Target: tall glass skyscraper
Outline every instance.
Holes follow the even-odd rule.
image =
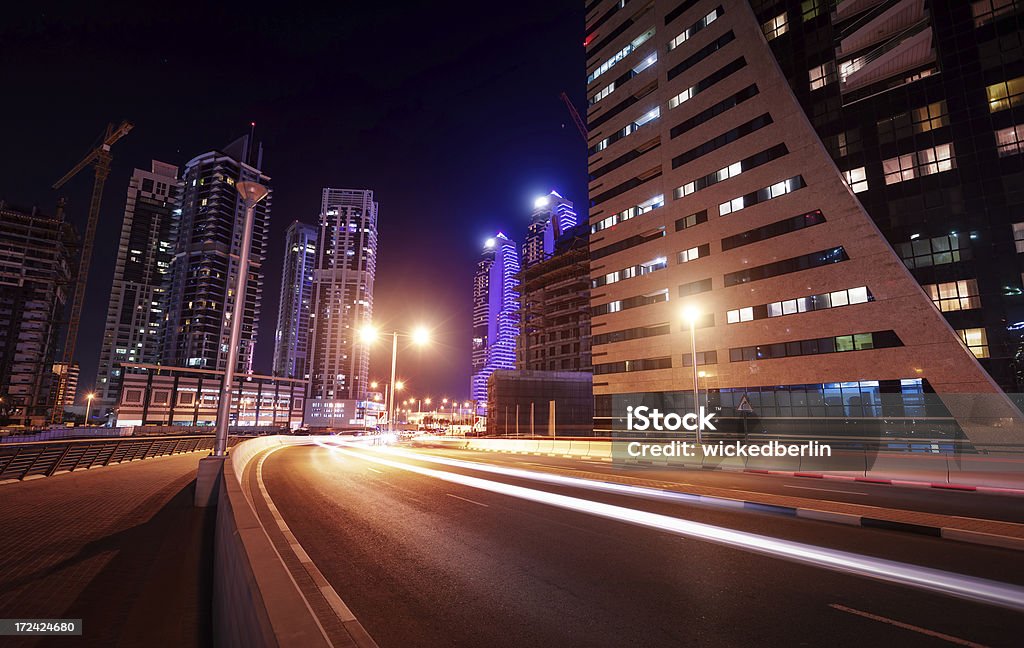
[[[573,203],[553,190],[548,195],[538,197],[535,201],[522,250],[522,265],[525,270],[553,255],[556,240],[565,232],[577,224],[577,216],[573,208]]]
[[[378,207],[371,190],[323,188],[316,267],[313,274],[314,310],[309,394],[306,406],[307,424],[314,426],[342,426],[354,424],[359,414],[359,401],[365,401],[368,386],[369,346],[357,338],[358,330],[371,322],[377,249],[377,221]]]
[[[103,342],[101,349],[96,382],[96,391],[100,404],[112,406],[119,395],[123,370],[118,365],[123,362],[155,364],[160,362],[160,348],[168,305],[169,270],[174,253],[173,226],[180,215],[181,185],[176,166],[153,160],[150,170],[136,169],[130,179],[112,283]]]
[[[188,162],[183,173],[184,184],[180,218],[175,231],[176,244],[171,269],[168,316],[162,349],[163,363],[175,366],[220,370],[225,369],[233,303],[232,288],[234,284],[245,219],[244,205],[235,188],[236,182],[246,180],[268,185],[271,178],[262,172],[262,146],[246,135],[224,148],[199,155]],[[262,264],[266,254],[272,194],[256,205],[248,281],[241,333],[241,345],[237,371],[251,373],[253,351],[256,341],[262,294]]]
[[[313,282],[317,258],[318,227],[295,221],[286,230],[283,268],[273,366],[274,375],[303,379],[309,376],[308,365],[311,317],[314,299]]]
[[[473,305],[472,372],[470,390],[472,400],[482,404],[487,402],[487,378],[497,369],[515,369],[516,347],[519,332],[518,312],[519,305],[518,276],[520,269],[518,245],[500,232],[486,242],[474,276]]]

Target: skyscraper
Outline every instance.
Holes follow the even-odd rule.
[[[246,180],[268,185],[270,178],[261,171],[263,149],[249,136],[243,136],[223,149],[210,151],[194,158],[187,163],[183,174],[184,185],[180,218],[175,231],[176,246],[172,263],[167,323],[162,350],[163,363],[176,366],[223,370],[226,361],[233,301],[232,292],[245,221],[244,205],[235,188],[236,182]],[[237,370],[250,374],[262,298],[262,264],[266,253],[272,194],[256,205],[245,309],[241,332],[241,345]]]
[[[285,237],[285,254],[283,263],[279,310],[275,342],[273,371],[275,375],[296,378],[308,378],[308,365],[311,316],[313,305],[313,281],[317,258],[318,231],[316,226],[294,221],[287,229]]]
[[[181,186],[175,166],[153,160],[151,170],[135,169],[129,183],[108,308],[103,342],[101,347],[96,383],[97,405],[112,406],[119,395],[122,372],[120,362],[158,363],[168,304],[169,272],[174,253],[173,226],[180,213]]]
[[[854,11],[835,32],[816,31],[792,42],[791,47],[815,47],[816,65],[786,77],[767,41],[800,23],[824,26],[834,15],[824,0],[754,3],[770,18],[757,18],[746,0],[629,3],[608,1],[587,3],[587,48],[593,337],[598,417],[624,415],[626,403],[643,399],[664,407],[694,407],[692,392],[708,390],[723,416],[737,416],[745,403],[764,421],[802,417],[870,418],[879,429],[925,413],[923,395],[934,391],[971,440],[981,444],[1013,438],[1013,427],[988,426],[987,417],[1012,415],[1005,398],[971,352],[979,337],[952,329],[938,308],[948,289],[938,286],[936,305],[909,270],[954,262],[972,236],[949,220],[953,194],[943,194],[943,179],[956,180],[952,156],[924,88],[943,81],[930,81],[936,43],[947,42],[917,13],[922,1],[852,2],[840,5]],[[839,117],[849,109],[850,126],[877,128],[850,106],[861,100],[888,110],[885,122],[903,133],[922,123],[920,141],[898,135],[867,173],[851,160],[838,169],[813,124],[847,125]],[[894,221],[932,204],[936,220],[905,222],[920,231],[897,254],[853,192],[896,185],[922,186],[890,213]],[[855,94],[828,91],[828,100],[811,102],[810,118],[798,98],[837,83],[836,50],[847,80],[860,76]],[[995,125],[965,129],[997,164]],[[929,3],[938,19],[968,21],[966,3]],[[1010,108],[1020,96],[1007,80],[982,102]],[[958,393],[989,395],[986,414],[975,417]],[[898,98],[922,102],[926,110],[903,116]],[[683,307],[695,311],[696,349],[692,349]],[[1008,227],[1000,236],[985,233],[994,249],[1005,249],[1011,239]],[[694,363],[704,369],[704,384],[693,385]],[[863,136],[862,145],[879,146],[877,135]],[[973,295],[969,294],[952,298],[969,307]],[[865,57],[844,67],[848,53]]]
[[[314,426],[350,426],[359,416],[359,402],[365,400],[368,384],[369,346],[357,338],[358,331],[372,321],[373,285],[376,267],[378,206],[370,190],[323,188],[316,267],[313,273],[314,308],[310,366],[310,389],[307,401],[307,424]]]
[[[78,243],[70,223],[37,212],[14,209],[0,201],[0,398],[7,419],[25,425],[40,425],[47,422],[50,408],[56,400],[56,380],[52,368],[72,276],[73,257]]]
[[[555,191],[551,191],[548,195],[538,197],[535,201],[522,250],[522,265],[525,270],[542,261],[553,253],[556,240],[566,231],[577,224],[577,218],[572,202],[564,198]]]
[[[763,33],[800,103],[828,151],[861,202],[909,270],[981,364],[1003,388],[1014,392],[1024,389],[1024,321],[1020,252],[1024,250],[1024,145],[1024,47],[1019,36],[1024,28],[1024,4],[1002,0],[846,2],[833,6],[825,2],[761,2],[752,3]]]
[[[491,373],[497,369],[515,369],[516,344],[519,333],[518,315],[519,299],[517,276],[520,270],[518,246],[501,232],[486,242],[474,276],[473,295],[473,321],[471,399],[480,403],[487,403],[487,382]]]

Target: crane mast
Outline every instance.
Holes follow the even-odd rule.
[[[133,128],[133,124],[123,120],[119,126],[108,124],[105,134],[100,144],[90,152],[74,167],[51,187],[56,191],[89,165],[93,165],[95,177],[90,202],[87,222],[74,283],[72,302],[62,360],[69,369],[60,375],[57,394],[64,394],[66,387],[66,382],[74,355],[84,299],[104,185],[109,173],[112,160],[111,147]],[[63,408],[61,403],[55,403],[51,418],[51,422],[60,422],[63,416]]]

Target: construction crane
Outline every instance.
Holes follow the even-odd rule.
[[[100,144],[90,152],[75,166],[51,187],[56,191],[90,164],[94,167],[95,176],[85,233],[83,240],[74,287],[72,302],[62,360],[70,368],[74,355],[94,241],[99,215],[103,189],[110,170],[112,160],[111,147],[133,129],[133,124],[123,120],[119,126],[108,124]],[[57,403],[53,409],[51,421],[59,423],[63,416],[63,407]],[[63,393],[62,388],[66,385],[59,385],[57,393]],[[59,380],[66,381],[66,371]]]
[[[587,128],[579,113],[565,92],[562,92],[560,96],[566,105],[577,128],[583,138],[585,144],[587,144],[589,136]]]

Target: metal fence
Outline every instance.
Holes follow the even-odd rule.
[[[89,440],[11,444],[0,446],[0,482],[50,476],[58,473],[168,455],[213,449],[214,436],[193,436],[189,437],[160,437]],[[236,437],[231,437],[228,445],[233,445],[240,440]]]

